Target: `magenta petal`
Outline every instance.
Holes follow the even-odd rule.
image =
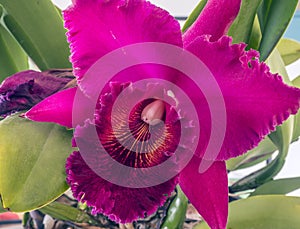
[[[111,51],[126,45],[142,42],[162,42],[182,46],[182,38],[179,24],[168,12],[157,7],[148,2],[141,0],[142,1],[130,0],[126,1],[122,0],[113,0],[109,1],[99,0],[77,0],[74,5],[64,12],[65,26],[69,31],[67,34],[71,49],[71,58],[76,76],[80,79],[91,65],[104,55]]]
[[[27,112],[25,113],[25,117],[34,121],[43,122],[52,122],[71,128],[72,126],[72,115],[73,103],[75,95],[77,88],[71,88],[66,90],[59,92],[45,99],[41,102],[36,105]]]
[[[224,161],[213,162],[209,169],[203,173],[198,172],[201,159],[195,156],[193,158],[183,171],[180,173],[179,182],[181,188],[191,202],[208,224],[212,229],[224,229],[226,228],[228,212],[228,184],[226,166]]]
[[[211,42],[208,36],[203,36],[198,38],[187,48],[201,59],[209,68],[213,74],[219,85],[224,97],[227,114],[227,127],[223,144],[217,159],[222,160],[237,156],[256,146],[264,137],[272,131],[292,114],[295,114],[299,108],[300,102],[300,89],[288,86],[283,83],[281,77],[277,74],[271,74],[267,65],[259,62],[258,54],[255,50],[245,51],[245,44],[231,44],[231,38],[225,36],[216,42]],[[203,127],[202,132],[210,132]],[[207,160],[211,160],[216,158],[210,158],[208,153]],[[202,150],[199,157],[203,157]]]
[[[177,180],[176,178],[159,185],[147,188],[126,188],[111,183],[103,179],[91,170],[89,166],[83,160],[79,152],[74,152],[68,159],[66,164],[67,180],[71,187],[73,194],[77,199],[87,203],[89,206],[93,206],[93,214],[102,213],[108,216],[112,220],[116,222],[126,223],[142,218],[155,212],[159,206],[161,206],[165,201],[168,195],[174,190]],[[97,162],[95,159],[95,166],[97,166]]]
[[[184,46],[186,47],[188,45],[199,36],[208,34],[212,36],[211,38],[212,42],[217,40],[227,32],[227,30],[237,15],[240,8],[241,0],[209,0],[200,15],[194,23],[185,33],[183,37]]]

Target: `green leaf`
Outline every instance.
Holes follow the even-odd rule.
[[[28,69],[28,59],[26,54],[19,44],[18,43],[4,27],[0,24],[0,83],[7,77],[17,72]],[[0,5],[0,19],[1,17],[3,8]]]
[[[278,148],[280,152],[284,154],[286,156],[288,152],[289,146],[292,140],[294,121],[294,117],[292,116],[280,126],[278,127],[276,132],[274,132],[270,135],[269,136],[273,142]],[[283,78],[284,82],[290,85],[292,85],[292,83],[289,78],[283,61],[277,49],[275,49],[272,53],[268,59],[266,63],[269,65],[271,72],[275,73],[279,73]]]
[[[280,172],[285,162],[285,158],[281,152],[281,154],[279,153],[277,157],[271,163],[259,170],[254,172],[239,180],[232,185],[231,185],[229,189],[231,193],[233,193],[247,190],[252,189],[254,189],[265,183],[269,181]]]
[[[65,34],[66,32],[63,26],[63,21],[61,16],[53,4],[48,0],[20,0],[16,1],[8,0],[0,0],[0,5],[2,5],[5,11],[2,22],[4,22],[7,27],[19,43],[41,70],[46,70],[52,68],[70,68],[71,65],[68,59],[69,55],[69,48],[67,43]]]
[[[259,145],[245,154],[235,158],[229,159],[231,160],[226,161],[226,165],[227,169],[231,171],[246,168],[257,164],[267,159],[271,156],[273,152],[277,150],[276,146],[273,143],[269,138],[266,138],[262,141],[261,141]]]
[[[261,185],[269,181],[280,172],[283,167],[285,163],[285,159],[288,153],[289,147],[292,140],[294,123],[294,117],[292,116],[281,125],[277,127],[275,132],[271,133],[269,137],[279,150],[277,157],[269,164],[265,167],[239,180],[233,184],[230,188],[230,192],[236,192],[256,188]],[[284,64],[278,51],[277,52],[276,48],[269,58],[267,62],[272,72],[278,72],[283,78],[285,82],[291,84],[288,77]]]
[[[295,12],[299,0],[287,0],[283,1],[279,0],[264,0],[258,12],[261,28],[262,34],[262,38],[259,49],[261,56],[261,60],[265,61],[272,51],[276,46],[278,42],[284,33]]]
[[[270,134],[269,136],[270,138],[277,147],[279,150],[279,154],[281,154],[281,157],[283,161],[288,154],[289,146],[292,140],[294,121],[294,117],[292,116],[287,120],[282,124],[283,125],[277,127],[276,131]],[[285,83],[292,85],[292,84],[289,78],[282,59],[277,49],[275,49],[272,53],[268,59],[266,63],[269,65],[271,72],[275,73],[279,73],[282,76]]]
[[[300,109],[296,115],[295,114],[294,121],[294,128],[293,137],[293,141],[295,141],[299,138],[300,134]],[[300,76],[297,77],[297,78],[292,81],[292,84],[297,87],[300,88]]]
[[[161,227],[161,229],[181,229],[185,220],[186,212],[188,203],[188,199],[187,198],[178,185],[177,188],[177,194],[176,196],[172,201],[168,209],[166,218],[165,218],[164,222]]]
[[[292,85],[292,84],[289,78],[285,65],[281,56],[278,50],[276,49],[274,49],[274,50],[267,60],[266,59],[266,64],[269,66],[272,73],[277,73],[282,76],[283,80],[286,84]]]
[[[245,199],[232,202],[229,206],[229,216],[227,228],[230,229],[286,229],[284,228],[293,229],[299,229],[300,221],[300,197],[290,197],[278,195],[274,195],[270,196],[265,195],[263,196],[257,196]],[[204,222],[193,228],[195,229],[204,229],[209,228]]]
[[[26,225],[28,229],[28,225],[33,226],[32,224],[34,223],[30,220],[32,219],[30,215],[30,212],[26,212],[23,214],[22,223],[23,228],[26,228]]]
[[[3,208],[2,202],[0,197],[0,213],[6,212],[6,210]],[[1,197],[1,196],[0,196]]]
[[[3,203],[4,208],[8,208],[12,211],[17,212],[29,211],[44,206],[58,197],[69,188],[65,181],[66,177],[65,172],[65,165],[66,159],[72,151],[71,142],[72,134],[63,127],[54,124],[46,123],[36,123],[14,115],[5,119],[0,122],[0,193]]]
[[[271,3],[272,5],[272,0],[263,0],[260,7],[258,9],[258,13],[257,11],[258,15],[260,24],[261,31],[263,32],[265,28],[269,13],[270,13]]]
[[[229,36],[233,36],[233,43],[238,43],[243,42],[248,43],[249,41],[252,29],[255,16],[258,8],[262,1],[263,0],[243,0],[241,6],[241,8],[237,17],[234,21],[230,28],[228,32]]]
[[[49,215],[54,218],[59,220],[68,221],[74,222],[77,223],[91,222],[93,219],[85,212],[78,209],[62,203],[57,202],[53,202],[49,204],[40,209],[39,210],[43,213]]]
[[[183,24],[182,32],[184,33],[196,20],[202,11],[206,4],[208,0],[200,0],[200,2],[198,4],[189,16],[186,21],[184,25]]]
[[[254,21],[250,38],[248,44],[247,49],[253,49],[258,50],[259,46],[261,41],[262,35],[259,23],[258,17],[256,14]]]
[[[296,77],[292,82],[292,84],[296,87],[300,88],[300,76]]]
[[[296,61],[300,58],[300,43],[294,40],[288,39],[281,39],[277,47],[279,52],[282,57],[283,60],[286,66]]]
[[[250,196],[265,195],[276,195],[281,194],[283,195],[289,193],[298,189],[300,189],[300,177],[296,177],[294,178],[290,178],[274,180],[267,183],[257,188]]]

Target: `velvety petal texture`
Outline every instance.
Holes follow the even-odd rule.
[[[180,137],[180,120],[173,108],[166,104],[160,103],[158,100],[152,99],[143,100],[133,108],[127,121],[126,105],[126,101],[116,105],[116,100],[122,91],[131,84],[112,83],[111,86],[111,91],[101,96],[97,105],[95,113],[95,123],[85,122],[85,125],[76,127],[75,134],[76,144],[82,153],[74,152],[68,159],[66,168],[67,170],[67,179],[75,197],[93,207],[93,213],[103,213],[116,222],[126,223],[142,218],[155,212],[159,206],[163,204],[167,197],[174,189],[177,182],[177,164],[173,162],[173,166],[165,168],[165,173],[170,173],[172,169],[173,175],[168,181],[159,184],[143,188],[132,188],[120,186],[104,179],[100,174],[107,173],[114,174],[119,177],[125,176],[131,178],[130,182],[134,182],[136,175],[149,173],[143,168],[149,168],[160,164],[167,160],[173,154],[177,147]],[[164,110],[159,117],[161,122],[156,123],[152,127],[142,119],[142,113],[147,107],[156,106],[157,102],[160,107]],[[115,160],[122,164],[136,169],[140,169],[141,173],[132,172],[128,175],[123,173],[119,173],[105,157],[108,153]],[[142,94],[150,91],[143,91],[131,90],[129,96],[125,96],[127,101],[138,96],[142,98]],[[90,133],[89,128],[93,128],[93,124],[97,131],[96,140]],[[96,143],[100,140],[104,148],[99,148]],[[87,153],[86,149],[82,151],[83,144],[90,149]],[[113,105],[119,112],[113,115]],[[156,173],[154,178],[164,175]],[[113,129],[113,123],[117,124],[117,128]],[[128,123],[129,129],[129,133],[126,127]],[[125,211],[123,206],[128,206]],[[84,157],[80,156],[83,152]],[[133,141],[129,140],[131,136]],[[105,171],[102,170],[104,165]]]
[[[300,102],[300,91],[298,88],[287,86],[279,75],[270,73],[269,67],[265,64],[259,62],[259,53],[253,50],[249,51],[245,51],[245,44],[236,44],[232,45],[230,37],[225,36],[215,42],[210,40],[210,36],[201,36],[188,46],[187,49],[199,57],[209,68],[213,74],[219,85],[224,97],[227,115],[227,128],[223,145],[217,159],[223,160],[240,155],[258,145],[261,140],[291,115],[296,113],[299,108]],[[202,133],[209,132],[209,126],[202,125],[201,128]],[[204,148],[198,148],[198,156],[203,157]],[[205,159],[215,159],[210,157],[208,153]],[[210,123],[210,118],[207,114],[207,123]]]
[[[111,92],[101,96],[99,103],[97,105],[95,113],[96,117],[95,123],[97,128],[99,139],[107,152],[113,158],[117,161],[127,166],[138,168],[145,168],[161,164],[171,156],[177,148],[179,144],[181,129],[181,125],[180,120],[175,110],[167,104],[161,104],[163,110],[161,120],[155,125],[151,125],[145,122],[142,118],[143,111],[147,106],[160,101],[153,99],[149,99],[143,100],[134,107],[130,112],[129,117],[125,107],[128,107],[127,101],[137,97],[141,99],[146,92],[132,90],[129,96],[126,96],[126,102],[125,100],[118,104],[114,108],[119,111],[117,114],[113,113],[113,107],[118,96],[130,84],[115,83],[111,85]],[[113,128],[112,123],[117,123],[116,128]]]
[[[63,13],[65,22],[65,26],[68,30],[67,35],[71,50],[71,61],[73,64],[75,75],[80,79],[88,69],[94,63],[100,58],[111,51],[126,45],[142,42],[163,42],[179,46],[182,46],[182,38],[179,23],[166,11],[143,0],[76,0],[72,6]]]
[[[237,15],[239,11],[241,3],[241,0],[209,0],[203,10],[199,16],[190,28],[184,33],[183,38],[184,45],[185,47],[195,40],[198,36],[205,35],[211,35],[211,41],[215,41],[225,34],[226,34],[229,27]]]
[[[180,173],[179,182],[181,188],[191,202],[212,229],[225,229],[227,224],[228,204],[228,184],[226,166],[224,161],[216,162],[211,162],[212,164],[207,171],[203,173],[199,173],[198,171],[201,161],[198,157],[194,156],[187,167]]]
[[[18,111],[27,110],[47,97],[67,87],[74,77],[70,70],[52,70],[44,72],[41,72],[30,70],[24,71],[11,76],[4,80],[0,86],[0,115],[4,116]]]
[[[71,187],[73,194],[77,199],[87,203],[90,206],[94,206],[93,211],[94,214],[98,213],[102,213],[108,216],[112,220],[123,223],[131,222],[139,218],[143,218],[148,215],[150,215],[156,211],[158,206],[162,206],[167,197],[174,189],[177,182],[177,177],[165,183],[155,186],[147,188],[126,188],[111,183],[103,179],[95,173],[90,168],[81,157],[79,152],[74,152],[68,159],[66,164],[67,180]]]
[[[77,89],[76,87],[61,91],[47,98],[33,107],[27,112],[25,113],[25,117],[31,120],[39,122],[51,122],[56,123],[69,128],[72,128],[72,118],[73,104]]]

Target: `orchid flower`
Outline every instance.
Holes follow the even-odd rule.
[[[118,141],[111,126],[111,117],[113,104],[124,90],[130,87],[130,83],[154,73],[157,78],[168,79],[186,88],[196,107],[201,129],[200,143],[196,146],[192,158],[186,167],[175,176],[162,184],[145,188],[137,188],[123,187],[110,182],[97,175],[85,161],[79,151],[72,152],[66,163],[67,179],[75,197],[93,207],[93,213],[103,213],[116,222],[127,223],[155,212],[163,203],[178,183],[191,202],[211,227],[221,229],[226,228],[228,211],[228,184],[225,160],[241,155],[257,145],[262,139],[291,115],[296,113],[299,108],[300,98],[300,90],[284,84],[279,75],[270,73],[268,66],[264,63],[259,62],[259,53],[253,50],[245,51],[246,44],[232,44],[230,37],[226,36],[227,30],[239,11],[241,0],[209,0],[201,14],[190,28],[182,35],[179,23],[164,10],[144,0],[75,0],[72,5],[63,13],[72,55],[70,59],[80,88],[81,82],[89,68],[99,59],[111,51],[127,45],[144,42],[159,42],[171,44],[184,49],[195,55],[210,69],[222,92],[226,109],[226,131],[223,143],[216,158],[203,158],[209,136],[210,116],[201,94],[193,92],[193,86],[186,82],[178,72],[158,66],[148,65],[141,67],[137,66],[121,73],[113,79],[100,95],[95,112],[95,124],[85,120],[84,124],[76,127],[74,132],[76,141],[85,141],[93,147],[93,139],[86,139],[85,134],[91,126],[96,126],[98,137],[108,154],[120,163],[136,168],[147,168],[162,163],[174,152],[181,137],[179,133],[179,122],[189,123],[191,117],[177,114],[171,106],[159,100],[152,99],[144,100],[134,108],[133,112],[129,115],[134,134],[141,141],[147,140],[151,126],[155,126],[160,135],[145,148],[149,150],[147,155],[126,149]],[[34,121],[53,122],[72,128],[72,109],[77,87],[56,93],[42,101],[24,115]],[[199,165],[203,159],[211,161],[211,166],[204,172],[199,172]],[[185,145],[180,150],[184,153],[193,143],[193,138],[184,139]],[[131,91],[130,96],[143,98],[147,91]],[[127,115],[119,111],[120,133],[123,128],[122,124]],[[96,156],[90,160],[96,165],[107,162]],[[163,121],[163,125],[150,123],[156,119]],[[164,88],[163,84],[153,88]],[[193,131],[192,125],[188,127]],[[79,143],[74,141],[75,146]]]

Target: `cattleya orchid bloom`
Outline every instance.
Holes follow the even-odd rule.
[[[138,66],[125,70],[112,79],[109,85],[100,94],[95,112],[95,124],[86,119],[83,125],[75,127],[75,140],[82,140],[93,146],[93,139],[85,139],[85,133],[92,126],[96,126],[98,137],[108,154],[118,162],[130,167],[139,168],[147,168],[162,163],[176,150],[180,137],[179,122],[189,122],[191,117],[175,113],[171,105],[156,99],[142,100],[129,115],[129,122],[133,129],[133,134],[140,142],[148,139],[151,125],[161,134],[145,147],[149,152],[145,154],[139,154],[138,149],[125,149],[116,136],[111,126],[112,107],[118,96],[135,81],[145,78],[149,75],[176,82],[187,90],[196,108],[201,128],[201,134],[199,142],[188,165],[174,177],[163,183],[152,187],[138,188],[123,187],[108,181],[97,175],[85,161],[79,151],[72,152],[66,163],[67,179],[75,197],[93,207],[93,213],[103,213],[116,222],[127,223],[155,212],[158,206],[162,205],[166,199],[178,183],[188,198],[207,222],[211,228],[226,228],[228,211],[228,184],[225,160],[241,155],[257,145],[265,136],[298,110],[300,101],[300,90],[284,84],[279,75],[270,73],[268,66],[259,61],[259,53],[253,50],[245,51],[246,44],[231,44],[231,38],[225,35],[229,26],[237,15],[240,7],[241,0],[210,0],[194,24],[182,35],[179,24],[169,13],[144,0],[76,0],[64,13],[65,26],[68,30],[67,36],[71,49],[71,60],[79,88],[88,69],[99,59],[115,49],[132,44],[146,42],[159,42],[171,44],[189,51],[200,59],[209,69],[215,78],[222,92],[226,108],[226,132],[222,146],[216,158],[205,157],[212,165],[204,172],[199,172],[199,166],[204,157],[209,135],[210,114],[202,94],[193,92],[193,86],[186,82],[181,74],[174,70],[152,65]],[[25,114],[26,117],[35,121],[53,122],[72,128],[72,109],[77,87],[56,93],[42,101]],[[193,139],[184,139],[185,145],[180,150],[189,152],[189,146],[193,145]],[[127,116],[121,110],[118,114],[120,132],[122,132],[122,123]],[[107,163],[99,156],[91,159],[96,167],[100,163]],[[148,91],[130,91],[133,97],[141,96]],[[153,88],[165,87],[163,84]]]

